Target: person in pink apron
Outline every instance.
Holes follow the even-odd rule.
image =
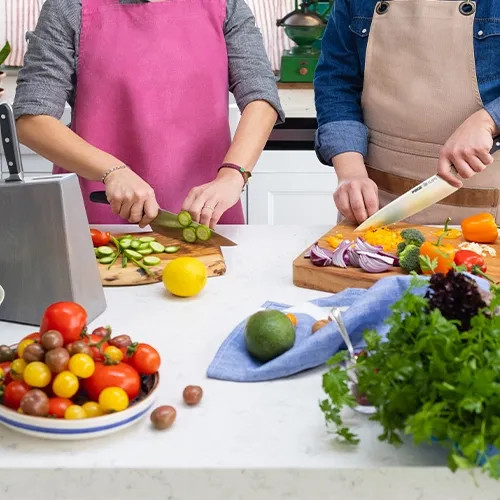
[[[406,220],[416,224],[443,224],[449,216],[456,224],[470,214],[489,211],[500,221],[500,155],[489,153],[500,126],[500,4],[497,0],[336,0],[323,42],[321,59],[316,72],[314,85],[319,128],[316,137],[316,150],[321,162],[335,167],[339,182],[334,197],[341,218],[360,223],[383,206],[437,172],[452,185],[465,186],[443,201]],[[456,178],[450,171],[453,164],[461,178]]]
[[[36,28],[28,37],[29,42],[24,65],[19,75],[14,107],[20,141],[54,163],[54,173],[73,172],[78,174],[90,224],[139,223],[143,228],[157,215],[159,207],[175,212],[188,209],[195,220],[213,227],[216,223],[237,224],[245,223],[240,200],[241,193],[276,121],[284,119],[272,70],[251,12],[243,0],[210,0],[196,1],[174,0],[46,0]],[[229,125],[229,91],[233,92],[242,115],[232,144]],[[90,202],[89,194],[104,187],[111,207]],[[67,101],[73,108],[71,127],[67,128],[59,121]]]

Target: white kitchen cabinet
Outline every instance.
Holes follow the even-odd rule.
[[[335,225],[337,216],[337,211],[332,197],[337,185],[337,178],[333,169],[320,164],[313,151],[264,151],[255,169],[248,188],[248,224],[271,225],[286,225],[290,224],[307,225]]]

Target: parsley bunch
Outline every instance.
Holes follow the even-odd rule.
[[[376,331],[367,331],[364,335],[368,355],[358,358],[355,368],[358,380],[358,389],[378,411],[370,418],[379,422],[384,430],[378,439],[396,445],[400,443],[402,434],[411,435],[415,444],[436,441],[449,448],[449,467],[453,470],[475,467],[479,458],[486,459],[482,469],[497,479],[500,475],[500,455],[485,457],[490,444],[500,450],[500,289],[493,284],[487,300],[479,300],[476,296],[484,297],[474,280],[451,270],[447,275],[440,275],[428,282],[415,275],[407,291],[391,308],[392,312],[387,320],[390,330],[385,341]],[[336,433],[350,443],[355,444],[360,440],[342,423],[341,410],[345,407],[355,407],[357,403],[350,390],[348,373],[339,363],[347,358],[347,352],[343,351],[336,354],[329,362],[332,367],[323,377],[323,388],[327,397],[320,405],[327,423],[336,425]],[[477,309],[472,315],[470,310],[471,297],[476,297]],[[429,291],[423,296],[414,292],[423,286],[429,286]],[[461,304],[454,289],[466,292]],[[466,314],[465,322],[460,314],[461,308]],[[455,302],[451,308],[447,297]]]

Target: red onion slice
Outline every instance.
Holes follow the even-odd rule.
[[[332,265],[332,252],[322,248],[316,243],[311,249],[310,254],[310,259],[313,265],[323,267],[327,266]]]
[[[360,267],[359,260],[359,256],[354,247],[349,247],[347,254],[349,258],[349,262],[352,267],[356,267],[358,268]]]
[[[343,240],[335,250],[332,256],[332,265],[343,268],[347,267],[348,258],[346,255],[351,243],[349,240]]]
[[[360,267],[365,271],[371,273],[381,273],[386,271],[393,266],[394,259],[374,253],[368,252],[359,252],[359,257]]]

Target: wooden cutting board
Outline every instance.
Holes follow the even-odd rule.
[[[114,265],[108,270],[109,264],[101,264],[97,262],[99,269],[103,286],[120,286],[139,285],[155,283],[162,281],[162,276],[164,268],[169,261],[182,256],[196,257],[203,262],[207,268],[208,277],[219,276],[224,275],[226,271],[226,266],[224,258],[219,247],[211,246],[209,242],[198,242],[195,244],[191,244],[161,235],[154,232],[142,232],[137,234],[131,233],[126,233],[137,237],[150,236],[154,237],[157,241],[165,246],[176,246],[180,247],[178,252],[171,254],[166,253],[158,254],[153,254],[161,259],[161,263],[157,266],[149,267],[153,273],[150,277],[141,269],[137,267],[134,263],[129,262],[126,268],[122,268],[122,261],[120,256]],[[124,234],[112,234],[118,238]],[[114,245],[110,244],[113,249]]]
[[[346,268],[340,268],[332,266],[324,267],[314,266],[309,259],[303,258],[309,248],[293,261],[293,283],[298,287],[334,293],[339,292],[347,288],[369,288],[376,282],[385,277],[406,274],[401,268],[395,267],[384,273],[368,273],[359,268],[350,267]],[[334,236],[339,233],[346,239],[353,241],[363,233],[354,233],[355,226],[342,223],[332,229],[318,240],[318,244],[325,249],[333,250],[325,239],[330,236]],[[496,281],[500,281],[500,238],[496,243],[488,245],[496,250],[497,256],[483,256],[488,269],[486,274]],[[440,228],[432,227],[413,226],[399,222],[390,228],[396,230],[401,230],[408,227],[414,227],[422,231],[427,240],[435,242],[437,238],[434,233]],[[445,243],[450,244],[456,247],[465,240],[461,238],[444,240]]]

